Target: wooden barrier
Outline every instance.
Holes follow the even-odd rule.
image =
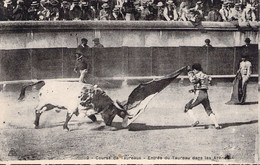
[[[185,65],[191,65],[197,62],[201,63],[205,72],[211,75],[234,75],[238,68],[239,61],[244,51],[244,49],[240,47],[217,47],[213,48],[193,47],[120,47],[116,48],[92,48],[84,52],[91,64],[91,71],[92,75],[99,78],[118,77],[124,78],[125,77],[151,77],[162,76],[170,73]],[[73,71],[75,63],[75,48],[42,48],[40,49],[27,49],[5,50],[0,50],[0,81],[30,80],[31,79],[51,79],[76,78],[80,76]],[[250,54],[250,60],[253,66],[253,74],[258,74],[258,50],[257,45],[253,45]]]

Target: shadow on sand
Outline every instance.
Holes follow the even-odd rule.
[[[176,129],[191,128],[191,126],[189,125],[175,125],[159,126],[147,125],[144,123],[133,123],[126,128],[123,128],[121,124],[121,122],[114,122],[111,127],[103,125],[93,125],[93,122],[88,121],[76,123],[76,121],[71,123],[70,122],[69,126],[77,125],[80,126],[85,124],[90,125],[92,126],[91,130],[96,131],[103,131],[105,130],[116,131],[124,129],[128,129],[130,131],[138,131],[157,130],[172,129]],[[258,122],[258,120],[251,120],[253,121],[242,122],[224,123],[220,123],[223,129],[230,127],[240,126],[243,125],[254,124]],[[47,128],[62,127],[63,123],[61,122],[56,124],[45,126],[47,125],[43,125],[39,127],[40,129]],[[210,125],[203,125],[201,124],[193,128],[200,129],[214,128],[214,126],[207,127]],[[84,128],[75,128],[70,131],[83,130]],[[101,124],[102,122],[103,121],[98,121],[98,124]]]
[[[147,125],[143,123],[132,123],[128,128],[129,131],[138,131],[155,130],[173,129],[191,128],[191,126],[189,125],[184,125],[166,126],[157,126]],[[221,123],[222,129],[229,127],[239,126],[244,125],[253,124],[258,122],[258,120],[251,120],[253,121],[243,122],[225,123]],[[113,123],[113,126],[117,128],[117,130],[122,129],[125,129],[123,128],[122,128],[121,123],[117,122],[118,123]],[[199,125],[194,128],[204,129],[209,125]],[[213,125],[212,127],[214,128]]]

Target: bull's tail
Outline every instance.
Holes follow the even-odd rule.
[[[35,85],[42,84],[42,86],[46,84],[45,83],[44,81],[39,81],[37,82],[32,84],[26,85],[23,86],[21,90],[20,95],[18,99],[19,100],[21,101],[22,100],[25,98],[25,92],[28,87],[31,87]]]

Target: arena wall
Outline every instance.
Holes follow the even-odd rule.
[[[202,24],[196,26],[189,22],[177,22],[155,21],[133,21],[129,22],[125,21],[48,21],[16,21],[14,22],[0,22],[0,49],[13,49],[36,48],[51,48],[60,47],[75,48],[79,43],[81,38],[86,37],[89,41],[89,46],[93,46],[92,39],[96,37],[100,38],[102,44],[106,47],[119,47],[123,46],[134,47],[147,47],[156,46],[161,47],[169,46],[173,47],[180,46],[202,46],[206,38],[210,39],[213,46],[218,47],[225,47],[240,46],[244,44],[244,39],[248,36],[253,44],[257,44],[259,37],[258,29],[260,23],[258,22],[241,23],[233,22],[202,22]]]
[[[219,23],[211,22],[204,22],[200,25],[195,26],[189,22],[170,22],[156,21],[148,22],[133,21],[129,22],[123,21],[56,21],[52,22],[42,21],[16,21],[14,22],[0,22],[0,52],[1,56],[0,71],[0,81],[26,80],[37,79],[74,78],[79,76],[73,71],[75,60],[75,49],[80,42],[80,39],[84,37],[89,40],[89,46],[93,47],[92,39],[96,37],[100,37],[101,43],[107,48],[101,49],[90,49],[86,54],[91,62],[92,68],[92,74],[97,77],[127,77],[150,76],[161,76],[169,73],[185,65],[189,65],[195,62],[200,62],[207,73],[214,75],[234,75],[237,69],[242,50],[240,46],[244,44],[244,38],[249,37],[252,41],[250,42],[256,45],[250,58],[253,64],[253,73],[258,74],[258,51],[257,46],[259,35],[258,29],[259,27],[259,22],[251,22],[247,24],[242,24],[223,22]],[[207,49],[200,47],[204,45],[205,38],[209,38],[214,48],[212,49]]]
[[[241,47],[221,47],[209,48],[185,46],[186,47],[119,47],[97,48],[91,48],[84,53],[91,65],[91,72],[93,76],[102,78],[115,77],[137,77],[162,76],[170,73],[182,67],[182,66],[191,65],[196,62],[201,63],[206,73],[213,75],[234,75],[237,71],[242,52]],[[29,49],[0,50],[1,58],[0,81],[26,80],[37,79],[77,78],[78,76],[73,70],[75,63],[75,48],[32,48]],[[258,45],[254,45],[249,56],[253,66],[253,74],[258,74]]]

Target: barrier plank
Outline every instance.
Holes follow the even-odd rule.
[[[32,56],[32,69],[33,71],[32,78],[38,79],[53,78],[62,78],[62,48],[48,48],[47,50],[45,49],[33,49],[31,50]]]
[[[209,64],[208,70],[208,74],[221,75],[228,75],[233,74],[234,56],[234,48],[232,47],[218,47],[211,50],[209,50],[209,57],[208,66]]]
[[[76,52],[76,48],[64,48],[62,49],[63,53],[63,78],[74,78],[79,77],[79,74],[74,72],[75,63],[76,59],[75,52]]]
[[[151,49],[147,47],[129,47],[128,50],[128,76],[151,76],[152,74],[152,64],[151,53]]]
[[[207,72],[208,68],[208,59],[207,48],[199,47],[191,47],[181,46],[180,48],[179,46],[180,52],[180,62],[179,62],[181,66],[185,66],[189,65],[190,66],[195,63],[200,63],[204,71]]]
[[[179,53],[179,48],[177,47],[152,47],[152,75],[157,76],[167,75],[168,74],[180,68],[181,66],[181,61]]]
[[[124,58],[123,57],[123,49],[121,48],[92,48],[93,58],[94,71],[94,75],[98,77],[106,77],[123,76],[124,65],[123,62]]]
[[[28,49],[16,49],[14,50],[3,50],[0,52],[4,55],[1,58],[1,75],[5,81],[18,80],[22,80],[31,79],[31,66],[30,53]]]

